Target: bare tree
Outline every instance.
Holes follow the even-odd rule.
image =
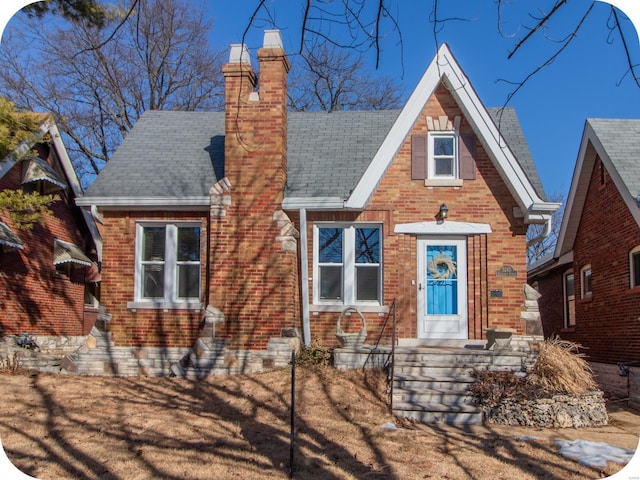
[[[145,110],[152,109],[198,110],[220,109],[223,104],[223,82],[220,74],[221,54],[212,52],[208,43],[208,34],[211,26],[198,6],[186,0],[135,0],[136,9],[131,13],[131,7],[108,10],[105,26],[101,28],[82,18],[48,28],[33,18],[25,20],[23,28],[12,30],[0,47],[0,58],[4,66],[0,74],[0,93],[14,100],[22,109],[50,111],[70,141],[66,143],[80,174],[96,175]],[[16,47],[23,44],[31,45],[30,50]]]
[[[375,66],[379,65],[385,46],[390,45],[403,47],[403,39],[399,21],[400,15],[424,15],[426,29],[430,26],[436,44],[440,43],[439,38],[448,23],[474,20],[454,2],[434,0],[418,5],[414,2],[403,2],[399,0],[380,0],[376,2],[367,2],[363,0],[303,0],[301,13],[299,35],[299,53],[303,55],[307,52],[309,43],[324,41],[341,48],[353,49],[361,53],[371,51],[375,56]],[[577,36],[589,16],[593,14],[595,1],[579,4],[565,0],[541,0],[530,3],[528,15],[524,18],[511,19],[511,24],[518,25],[515,32],[506,31],[506,19],[513,16],[510,6],[516,2],[501,0],[494,0],[496,8],[496,23],[498,33],[504,37],[513,39],[514,45],[507,58],[511,58],[520,52],[522,48],[540,38],[552,47],[545,51],[545,56],[537,60],[530,72],[520,79],[503,81],[513,84],[514,88],[505,105],[530,79],[560,56]],[[628,47],[627,35],[636,38],[632,27],[622,22],[617,9],[610,5],[610,13],[606,23],[610,38],[619,35],[627,60],[626,71],[640,87],[636,64]],[[266,22],[274,25],[278,7],[291,8],[284,2],[257,0],[255,10],[247,27],[247,31],[254,25],[262,25]],[[571,9],[571,17],[554,24],[554,20],[565,14],[569,4]],[[560,29],[558,23],[564,25]]]
[[[366,67],[363,57],[350,50],[341,49],[332,44],[322,43],[304,55],[295,57],[295,64],[290,73],[289,104],[291,110],[300,111],[322,110],[326,111],[347,110],[376,110],[400,108],[403,98],[403,88],[389,77],[374,76],[366,72]]]
[[[551,197],[549,201],[563,204],[552,216],[549,232],[545,232],[547,225],[537,224],[530,224],[527,231],[527,263],[530,265],[543,258],[553,253],[557,243],[565,208],[564,195],[559,193],[555,193],[549,196]]]

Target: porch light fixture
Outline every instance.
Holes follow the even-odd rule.
[[[442,203],[439,210],[437,217],[439,222],[444,222],[445,219],[448,218],[448,212],[449,210],[445,203]]]

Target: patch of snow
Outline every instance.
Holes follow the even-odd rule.
[[[380,424],[380,428],[388,430],[396,430],[398,429],[396,425],[392,423],[388,422],[381,425]]]
[[[533,441],[538,440],[538,437],[532,436],[519,436],[513,438],[518,441],[522,441],[526,442],[529,441]]]
[[[605,467],[608,461],[619,463],[629,463],[634,454],[634,450],[630,450],[617,447],[605,443],[580,440],[573,440],[571,441],[560,441],[556,442],[560,447],[560,453],[565,456],[576,460],[579,464],[591,467]]]

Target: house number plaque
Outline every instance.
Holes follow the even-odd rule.
[[[517,275],[517,270],[513,269],[513,267],[509,265],[503,265],[503,266],[499,268],[496,272],[496,276],[501,277],[516,277]]]

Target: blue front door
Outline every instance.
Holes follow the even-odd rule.
[[[467,303],[466,238],[452,237],[435,237],[418,239],[418,335],[420,339],[468,339]]]

